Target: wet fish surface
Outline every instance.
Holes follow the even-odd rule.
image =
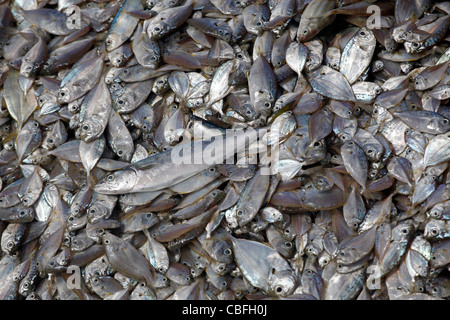
[[[303,299],[320,300],[449,300],[450,244],[450,93],[449,2],[393,0],[389,1],[200,0],[24,1],[9,0],[0,3],[0,102],[0,299],[27,300],[203,300]],[[374,18],[369,9],[380,8],[380,16]]]

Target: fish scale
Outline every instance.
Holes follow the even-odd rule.
[[[303,1],[287,0],[190,0],[44,1],[34,8],[32,3],[14,0],[0,3],[0,44],[3,54],[0,63],[0,238],[0,299],[33,300],[100,299],[104,300],[251,299],[347,300],[448,299],[449,236],[450,126],[448,52],[445,35],[450,21],[448,4],[427,0],[346,1],[322,0]],[[369,9],[380,8],[380,20]]]

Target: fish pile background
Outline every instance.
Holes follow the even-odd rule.
[[[0,218],[1,222],[0,299],[312,299],[447,299],[450,295],[450,170],[449,48],[450,3],[425,0],[368,1],[342,0],[129,0],[119,1],[97,0],[0,0],[0,139]],[[209,137],[250,128],[268,130],[264,136],[250,138],[249,143],[268,147],[256,156],[238,153],[234,164],[173,164],[169,155],[176,145],[200,146],[203,151],[214,139],[196,140],[195,129]],[[270,161],[276,151],[278,160]]]

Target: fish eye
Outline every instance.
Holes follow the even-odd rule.
[[[438,230],[436,229],[432,229],[431,232],[433,235],[437,235],[438,234]]]
[[[372,154],[374,152],[373,149],[368,149],[366,153],[368,154]]]
[[[155,27],[154,30],[156,32],[160,32],[161,30],[161,28],[159,27]]]
[[[361,36],[365,36],[367,34],[363,31],[361,31],[360,34]]]
[[[26,211],[25,210],[21,210],[19,213],[20,216],[22,216],[26,214]]]
[[[408,232],[409,231],[405,228],[404,230],[403,228],[401,232],[404,234],[407,234]]]
[[[120,151],[119,149],[118,154],[120,157],[123,153],[123,151],[121,150]]]
[[[268,102],[267,101],[264,105],[265,108],[270,108],[271,106],[272,105]]]
[[[124,105],[124,101],[121,99],[119,99],[118,102],[118,104],[122,105],[123,103]]]
[[[237,215],[239,215],[239,216],[243,215],[244,211],[243,213],[243,210],[239,210],[237,211]]]
[[[68,220],[69,221],[71,222],[75,220],[74,217],[69,217]]]
[[[279,286],[278,287],[277,286],[275,290],[277,293],[281,293],[283,290],[283,288]]]
[[[110,244],[110,240],[109,239],[105,239],[104,242],[106,245]]]
[[[111,181],[115,179],[114,175],[112,174],[111,174],[107,176],[107,180]]]
[[[158,80],[157,83],[160,84],[164,84],[164,80]]]
[[[380,94],[382,90],[378,88],[375,90],[376,95],[377,94]]]
[[[444,124],[448,124],[449,120],[447,119],[443,119],[442,122]]]
[[[96,230],[96,233],[99,235],[101,235],[105,233],[105,230],[102,228],[100,228]]]
[[[224,254],[227,255],[231,255],[232,253],[231,249],[228,248],[224,250]]]
[[[419,46],[420,45],[416,42],[412,43],[412,45],[414,48],[418,48]]]
[[[151,58],[149,58],[153,61],[156,61],[157,59],[157,57],[155,56],[151,56]]]
[[[307,34],[308,33],[308,29],[304,29],[303,32],[303,34]]]
[[[237,56],[238,59],[242,59],[243,57],[244,56],[240,53],[238,53]]]
[[[10,240],[7,244],[7,248],[11,249],[14,245],[15,244],[11,241]]]
[[[284,244],[286,248],[292,248],[292,243],[290,242],[285,242],[285,244]]]
[[[107,42],[105,42],[107,46],[109,46],[113,43],[112,42],[109,38],[108,40],[105,41]]]
[[[316,147],[320,146],[320,142],[316,142],[312,145],[315,147]]]
[[[214,172],[217,170],[213,167],[209,169],[209,172]]]
[[[258,27],[262,25],[262,24],[259,20],[256,24],[257,27],[258,25]]]
[[[224,32],[222,30],[218,30],[218,34],[221,35],[223,35]]]

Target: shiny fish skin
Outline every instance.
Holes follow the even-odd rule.
[[[31,300],[383,300],[449,300],[450,174],[449,41],[450,3],[425,0],[311,0],[126,0],[104,1],[57,0],[40,2],[11,0],[0,3],[0,142],[0,299]],[[76,277],[80,287],[73,288],[68,284]],[[72,266],[81,272],[69,274]]]

